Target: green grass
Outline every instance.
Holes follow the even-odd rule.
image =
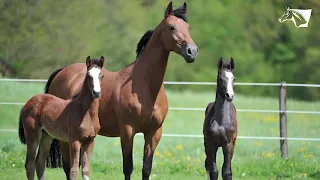
[[[234,179],[246,179],[250,180],[263,179],[320,179],[320,141],[289,141],[289,160],[283,160],[279,157],[279,140],[258,140],[238,139],[232,164]],[[152,173],[152,179],[205,179],[203,138],[162,137],[155,154]],[[92,161],[92,179],[123,179],[122,170],[122,159],[119,138],[109,138],[97,136]],[[24,167],[25,153],[26,146],[20,144],[16,132],[0,132],[0,169],[1,179],[26,179]],[[279,136],[279,115],[275,113],[248,113],[238,112],[239,130],[239,136]],[[205,112],[199,111],[170,111],[164,124],[164,133],[202,134],[202,126]],[[319,138],[320,120],[319,115],[303,114],[288,114],[288,137],[309,137]],[[44,83],[8,83],[0,82],[0,101],[15,102],[24,102],[34,95],[43,92]],[[214,93],[207,93],[177,92],[168,91],[169,106],[174,107],[194,107],[205,108],[208,102],[214,100]],[[278,98],[259,98],[236,94],[235,102],[237,109],[278,109]],[[0,105],[0,129],[17,129],[20,106],[6,105]],[[143,136],[136,136],[134,144],[134,166],[133,179],[141,179],[142,156],[143,150]],[[320,111],[320,102],[304,102],[287,99],[288,110],[301,110]],[[46,169],[46,179],[64,179],[63,169]],[[218,158],[219,176],[221,179],[222,154],[219,149]]]

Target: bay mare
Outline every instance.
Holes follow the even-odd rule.
[[[205,167],[208,174],[208,180],[218,180],[218,171],[216,163],[216,154],[219,147],[222,147],[224,158],[222,169],[222,176],[224,180],[231,180],[232,178],[231,159],[232,161],[237,136],[238,128],[236,114],[236,109],[232,101],[234,98],[234,90],[233,90],[235,78],[233,74],[234,64],[234,60],[231,58],[230,62],[224,62],[221,57],[218,63],[217,87],[216,90],[216,98],[214,102],[208,104],[205,113],[205,118],[203,127],[204,141],[205,150],[206,156],[205,163]]]
[[[101,95],[101,80],[103,76],[101,70],[104,62],[104,58],[91,60],[89,55],[86,60],[86,68],[85,70],[86,76],[83,81],[79,95],[72,99],[65,100],[49,94],[41,94],[33,96],[24,106],[21,110],[19,125],[19,137],[22,143],[27,144],[27,153],[25,166],[28,180],[34,179],[34,171],[36,170],[38,179],[44,179],[45,161],[49,153],[51,141],[56,138],[66,143],[70,148],[70,160],[71,164],[70,168],[70,179],[74,180],[78,180],[80,152],[80,146],[82,149],[82,171],[83,179],[89,179],[90,169],[90,159],[94,143],[94,139],[98,133],[100,127],[98,115],[99,103],[98,99]],[[38,152],[36,151],[39,145]]]
[[[117,72],[111,72],[104,69],[102,70],[105,77],[102,82],[102,97],[100,98],[99,115],[101,128],[99,135],[110,137],[120,137],[123,160],[123,172],[126,179],[130,179],[133,169],[132,149],[135,134],[140,132],[144,134],[144,149],[142,173],[142,179],[149,179],[152,167],[153,154],[160,140],[162,133],[162,125],[166,117],[168,110],[168,103],[163,83],[169,55],[171,51],[175,52],[183,57],[188,64],[194,62],[198,53],[198,48],[190,36],[189,31],[189,25],[186,18],[187,10],[187,5],[185,2],[180,8],[173,10],[171,1],[167,7],[164,14],[164,18],[155,29],[147,32],[140,41],[137,48],[138,55],[135,61]],[[85,76],[85,64],[80,63],[76,63],[56,71],[50,76],[46,86],[46,91],[51,94],[64,99],[69,99],[80,91],[81,84]],[[70,164],[68,156],[68,146],[64,143],[60,143],[63,156],[63,166],[65,172],[68,178]],[[56,152],[56,146],[52,146],[51,152]],[[49,160],[56,160],[52,156]]]

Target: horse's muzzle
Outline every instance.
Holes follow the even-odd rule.
[[[192,43],[194,44],[187,44],[184,49],[185,52],[183,54],[184,58],[187,63],[191,63],[194,62],[198,54],[198,46],[197,48],[196,44]]]
[[[93,97],[95,98],[99,98],[101,96],[101,92],[97,92],[93,90],[92,93]]]

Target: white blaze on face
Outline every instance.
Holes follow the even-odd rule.
[[[99,77],[101,70],[99,68],[95,67],[93,67],[93,68],[89,70],[89,73],[92,78],[93,78],[93,91],[97,92],[101,92],[100,82]]]
[[[227,81],[227,93],[230,94],[228,95],[232,97],[234,95],[233,86],[232,87],[233,83],[233,77],[234,79],[233,73],[229,71],[225,71],[226,76],[228,80]]]

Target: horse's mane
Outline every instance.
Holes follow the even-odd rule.
[[[143,51],[143,50],[146,46],[152,35],[154,31],[155,30],[148,30],[142,37],[138,43],[137,46],[136,50],[137,58]],[[172,15],[176,16],[176,17],[180,18],[186,22],[188,22],[187,16],[186,15],[183,11],[183,6],[180,7],[172,11]]]

